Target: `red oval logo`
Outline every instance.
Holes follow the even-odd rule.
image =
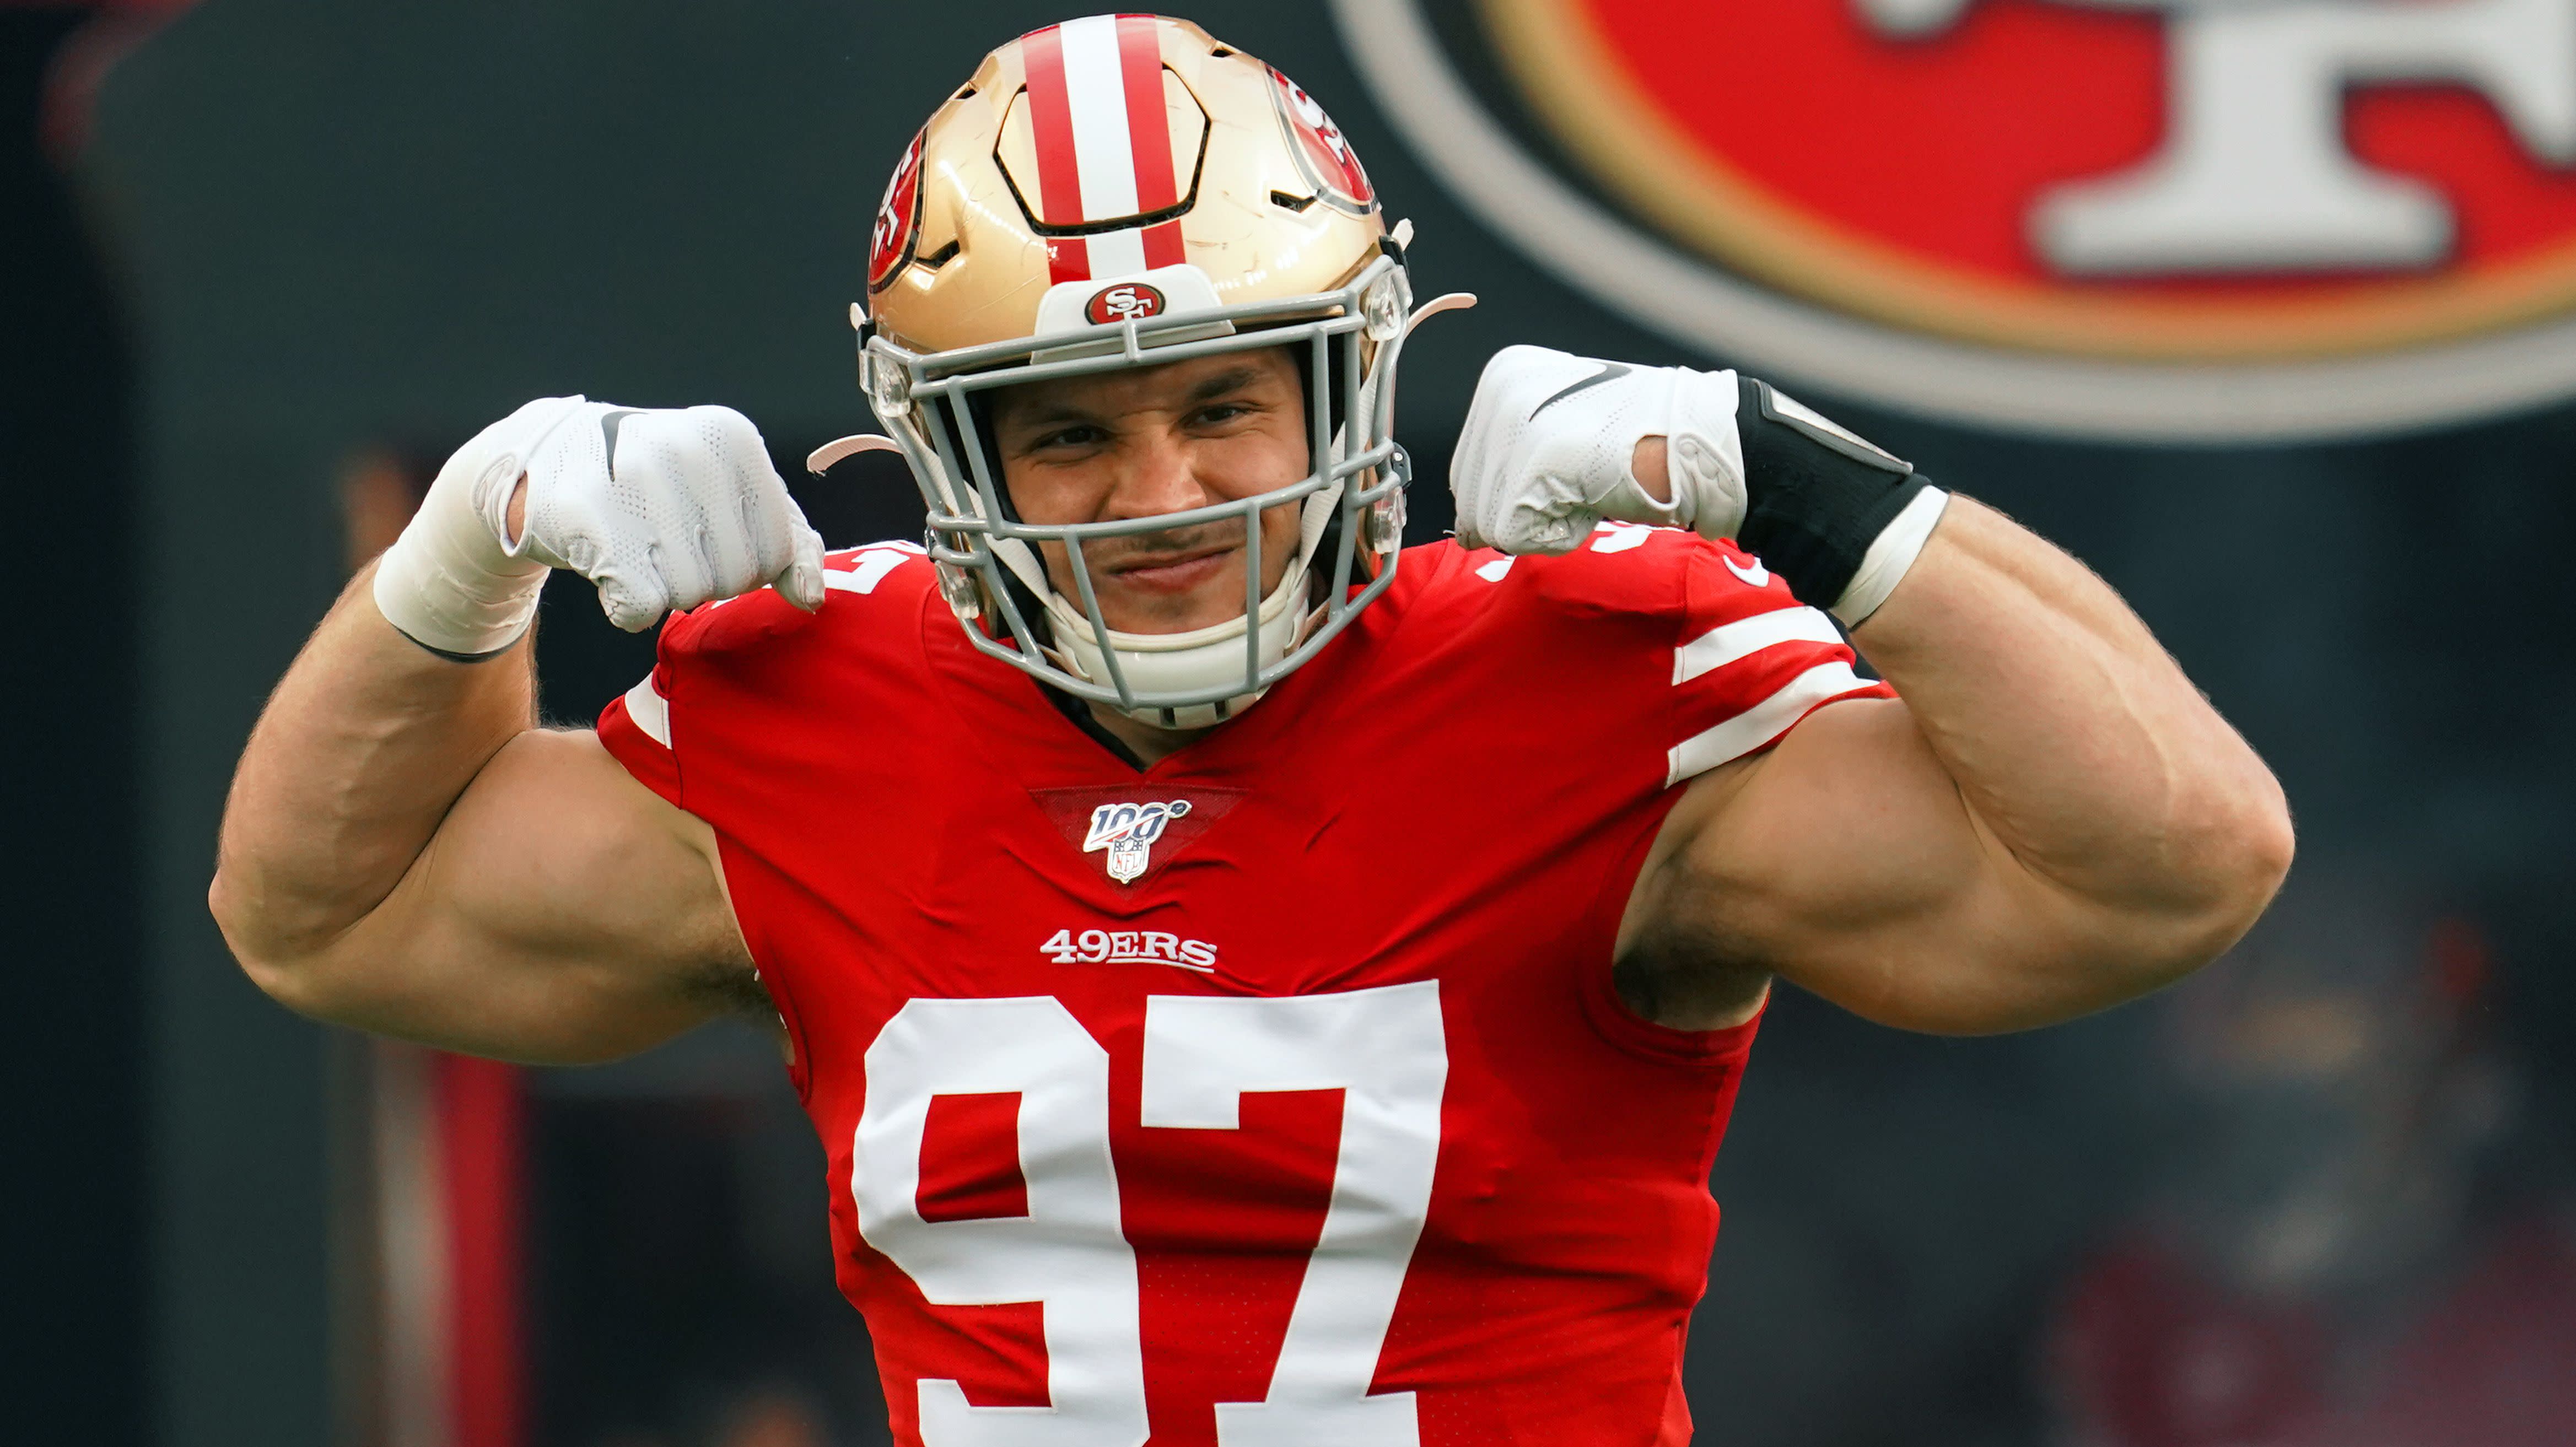
[[[1444,50],[1422,0],[1375,0],[1334,10],[1380,106],[1479,216],[1619,311],[1727,357],[1953,414],[2145,435],[2326,435],[2431,421],[2576,392],[2576,5],[2564,0],[2326,0],[2287,6],[2218,0],[1771,0],[1676,6],[1665,0],[1483,0],[1496,67],[1459,64],[1433,86],[1374,56]],[[1522,144],[1514,113],[1551,135],[1562,150]],[[1508,147],[1526,167],[1491,164]]]
[[[917,132],[890,179],[872,230],[868,279],[870,291],[881,290],[912,256],[919,228],[919,188],[923,135]]]
[[[1106,288],[1093,296],[1085,309],[1086,318],[1095,325],[1140,320],[1162,314],[1167,304],[1164,294],[1149,284],[1130,282]]]
[[[1680,239],[1775,285],[1907,326],[2003,345],[2136,358],[2215,359],[2359,352],[2453,337],[2576,305],[2576,33],[2556,6],[2488,0],[2425,4],[2356,0],[2280,14],[2258,7],[2084,0],[1842,0],[1675,8],[1610,0],[1505,0],[1501,51],[1538,110],[1606,182]],[[2523,50],[2550,54],[2547,76],[2514,61]]]
[[[1344,210],[1365,214],[1375,208],[1374,189],[1350,144],[1322,107],[1285,74],[1272,67],[1274,97],[1302,173],[1328,203]]]

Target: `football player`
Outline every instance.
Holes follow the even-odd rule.
[[[1281,73],[1175,20],[1103,15],[1034,32],[996,50],[906,149],[877,224],[860,322],[862,382],[885,432],[822,449],[898,448],[928,501],[928,540],[825,553],[739,413],[536,400],[465,444],[397,544],[343,596],[277,690],[238,768],[211,903],[250,977],[310,1016],[519,1061],[610,1059],[746,1006],[773,1017],[828,1159],[839,1282],[868,1320],[899,1441],[915,1445],[1679,1443],[1681,1344],[1718,1222],[1707,1173],[1774,976],[1893,1026],[1957,1033],[2034,1027],[2148,992],[2208,960],[2250,925],[2287,867],[2291,830],[2274,780],[2111,591],[2071,558],[1756,380],[1510,348],[1486,369],[1456,459],[1457,539],[1400,551],[1405,456],[1391,437],[1395,375],[1415,305],[1403,239],[1324,110]],[[527,634],[542,578],[578,570],[622,627],[662,626],[657,667],[587,732],[535,727]],[[1847,628],[1888,682],[1856,673]]]

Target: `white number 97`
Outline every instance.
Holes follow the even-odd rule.
[[[908,1274],[934,1305],[1042,1302],[1050,1406],[974,1407],[950,1378],[918,1382],[920,1434],[927,1447],[1137,1447],[1148,1437],[1135,1258],[1123,1234],[1108,1131],[1108,1054],[1055,998],[910,1001],[866,1052],[867,1100],[854,1140],[852,1187],[862,1237]],[[1141,1124],[1149,1128],[1238,1129],[1240,1096],[1250,1091],[1345,1091],[1337,1165],[1326,1213],[1264,1400],[1215,1406],[1219,1447],[1419,1447],[1413,1394],[1369,1394],[1382,1345],[1431,1199],[1447,1061],[1437,983],[1424,982],[1300,998],[1149,996],[1143,1040]],[[1018,1150],[1028,1192],[1025,1216],[929,1222],[917,1210],[920,1154],[930,1099],[939,1094],[1020,1093]]]

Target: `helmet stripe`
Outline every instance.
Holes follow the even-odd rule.
[[[1050,284],[1071,280],[1086,280],[1092,275],[1088,243],[1084,237],[1048,238],[1046,242],[1050,272]]]
[[[1138,213],[1138,174],[1119,47],[1118,19],[1104,15],[1066,22],[1060,27],[1062,74],[1079,177],[1080,221],[1114,221]]]
[[[1119,51],[1137,211],[1151,213],[1175,206],[1179,200],[1156,22],[1150,17],[1122,17],[1118,22]]]
[[[1158,23],[1152,16],[1129,15],[1118,18],[1118,39],[1139,211],[1150,213],[1172,207],[1180,201],[1176,158],[1173,153],[1165,91]],[[1179,264],[1185,259],[1179,220],[1149,227],[1144,237],[1145,265],[1150,268]]]
[[[1158,23],[1150,16],[1104,15],[1075,20],[1028,34],[1022,41],[1043,221],[1052,226],[1072,225],[1171,208],[1181,199],[1165,98]],[[1049,238],[1050,283],[1123,275],[1185,260],[1180,224],[1176,219],[1145,228],[1074,238]]]
[[[1142,231],[1130,228],[1098,234],[1084,239],[1089,243],[1089,277],[1093,279],[1130,275],[1148,269]]]
[[[1074,127],[1071,119],[1061,26],[1050,26],[1023,37],[1022,47],[1040,189],[1039,209],[1049,220],[1083,213]],[[1050,283],[1084,279],[1091,275],[1087,245],[1081,238],[1049,239]]]

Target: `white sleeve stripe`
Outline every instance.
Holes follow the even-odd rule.
[[[1831,620],[1816,608],[1798,606],[1761,613],[1720,626],[1677,649],[1673,684],[1679,685],[1777,644],[1794,641],[1839,645],[1844,641]]]
[[[824,582],[827,589],[870,594],[886,576],[920,553],[918,548],[906,552],[883,546],[872,548],[859,554],[855,566],[847,569],[826,568]]]
[[[1807,670],[1743,713],[1690,738],[1668,752],[1667,786],[1737,759],[1772,741],[1813,707],[1840,694],[1871,686],[1844,661],[1835,660]]]
[[[653,686],[649,676],[624,694],[624,701],[630,718],[641,732],[665,749],[671,748],[668,704]]]

